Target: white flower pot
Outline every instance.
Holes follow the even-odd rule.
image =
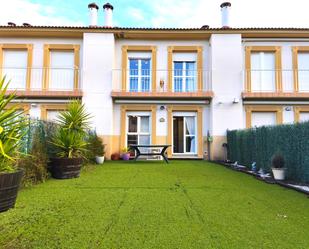
[[[103,164],[104,162],[104,156],[96,156],[95,159],[97,164]]]
[[[285,173],[286,169],[284,168],[272,168],[273,175],[275,180],[284,180],[285,178]]]

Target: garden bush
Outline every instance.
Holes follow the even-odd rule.
[[[86,157],[89,162],[95,162],[95,157],[98,156],[104,156],[105,154],[105,147],[101,138],[98,136],[97,135],[96,131],[89,131],[87,135],[87,141],[88,145],[87,146],[87,150]]]
[[[285,161],[285,166],[287,169],[287,177],[291,180],[302,182],[309,183],[309,122],[305,122],[303,123],[274,126],[263,126],[258,128],[254,128],[242,130],[237,130],[227,131],[228,151],[228,158],[232,161],[237,161],[241,164],[251,168],[251,164],[255,161],[258,168],[261,168],[267,172],[270,172],[271,168],[271,160],[273,155],[280,151]]]
[[[47,168],[48,160],[46,141],[44,135],[44,131],[41,126],[36,126],[33,131],[30,150],[28,155],[23,156],[18,162],[18,167],[24,169],[24,176],[22,182],[22,186],[28,186],[39,183],[44,182],[49,176]]]

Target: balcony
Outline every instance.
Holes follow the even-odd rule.
[[[1,68],[1,75],[6,76],[7,80],[10,80],[9,88],[8,89],[8,93],[15,92],[18,97],[39,98],[48,98],[52,97],[59,98],[77,98],[82,97],[82,93],[80,89],[80,70],[71,68]]]
[[[151,70],[113,70],[113,90],[111,94],[113,99],[188,99],[192,100],[210,99],[214,96],[210,86],[210,75],[209,71],[197,70],[184,70],[178,71],[158,70],[154,72]]]
[[[244,88],[245,90],[242,94],[243,99],[267,99],[286,100],[284,99],[293,100],[300,100],[305,99],[309,97],[309,70],[250,70],[245,72],[245,84]]]

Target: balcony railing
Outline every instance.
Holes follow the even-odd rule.
[[[80,70],[73,68],[0,68],[1,75],[6,77],[10,82],[9,86],[9,90],[14,90],[18,92],[71,92],[80,90]]]
[[[309,70],[246,70],[245,73],[245,87],[244,85],[245,92],[260,93],[272,93],[276,92],[289,93],[309,93]]]
[[[150,70],[119,70],[115,69],[112,74],[113,80],[113,96],[185,96],[209,95],[211,91],[210,76],[211,76],[209,71],[201,70],[175,70],[171,71],[165,70],[158,70],[154,71]]]

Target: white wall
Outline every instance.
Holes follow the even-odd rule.
[[[210,41],[211,45],[210,49],[212,58],[210,67],[212,71],[212,88],[214,93],[214,97],[211,104],[211,134],[214,136],[226,136],[226,129],[236,129],[243,128],[243,107],[241,98],[242,84],[242,67],[243,63],[242,52],[241,34],[223,34],[225,35],[217,34],[213,34]],[[239,103],[233,104],[234,97],[239,99]]]
[[[83,63],[83,86],[82,90],[84,95],[83,100],[87,109],[93,115],[92,121],[93,125],[96,129],[99,135],[113,135],[113,103],[110,95],[112,90],[112,70],[114,63],[114,45],[115,43],[113,34],[95,33],[85,33],[84,36]]]

